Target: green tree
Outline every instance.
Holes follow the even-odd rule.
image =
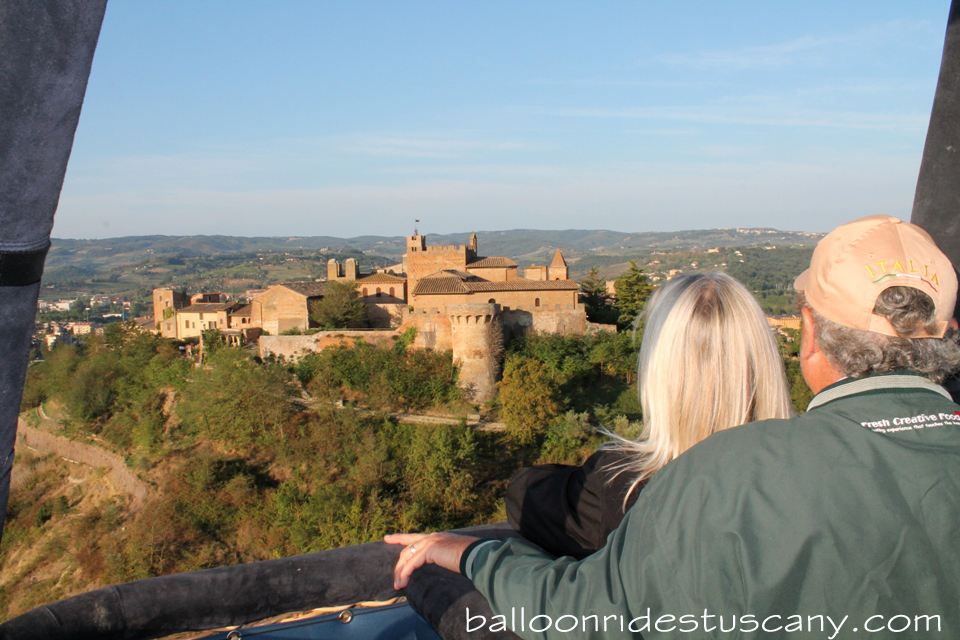
[[[275,442],[283,437],[283,428],[295,409],[291,401],[295,391],[291,376],[278,365],[258,364],[239,349],[224,347],[208,359],[206,366],[198,370],[192,383],[185,389],[179,411],[185,422],[214,441],[236,450],[249,451],[255,444]]]
[[[498,384],[501,409],[500,414],[511,437],[519,444],[530,444],[561,411],[561,405],[558,399],[559,386],[547,365],[539,360],[530,357],[514,355],[508,358],[505,364],[502,379]]]
[[[76,300],[70,304],[69,312],[72,317],[82,317],[85,311],[90,308],[89,302],[90,298],[76,298]]]
[[[607,284],[605,280],[600,277],[600,270],[595,267],[590,267],[586,278],[577,283],[580,285],[580,291],[583,295],[583,303],[587,306],[588,314],[591,309],[599,309],[601,305],[605,305],[610,297],[607,293]]]
[[[798,414],[804,413],[814,395],[807,384],[803,377],[801,365],[798,358],[790,358],[785,360],[786,371],[794,412]]]
[[[355,281],[330,281],[326,283],[324,295],[321,299],[310,302],[310,320],[317,327],[328,330],[336,329],[365,327],[367,323],[368,307],[358,298],[357,285]]]
[[[616,279],[615,284],[616,293],[614,306],[621,312],[617,322],[621,327],[627,327],[632,325],[643,309],[654,289],[653,285],[643,270],[630,260],[630,268],[623,274]]]

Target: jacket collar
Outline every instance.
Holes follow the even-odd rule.
[[[921,389],[935,392],[943,396],[948,400],[952,400],[951,395],[942,387],[916,374],[900,372],[877,375],[856,379],[846,378],[827,387],[815,396],[807,407],[808,411],[837,399],[869,391],[897,389]]]

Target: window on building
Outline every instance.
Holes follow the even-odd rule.
[[[535,307],[538,308],[540,307],[541,303],[540,298],[535,298]]]
[[[367,298],[368,292],[367,288],[363,288],[362,291],[362,296]]]
[[[496,304],[496,303],[495,299],[492,298],[488,300],[489,305],[490,304]]]
[[[390,297],[395,297],[395,291],[394,287],[390,287],[389,289],[389,293]]]
[[[381,289],[382,288],[378,287],[376,289],[376,297],[381,297],[382,294]]]

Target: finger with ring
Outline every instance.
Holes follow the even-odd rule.
[[[415,553],[416,551],[416,550],[415,546],[411,544],[411,545],[408,546],[408,550],[412,553]]]

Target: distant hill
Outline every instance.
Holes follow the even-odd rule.
[[[476,232],[481,255],[502,255],[516,259],[522,263],[543,262],[559,247],[572,262],[588,254],[617,256],[634,255],[649,250],[694,250],[701,248],[766,245],[812,246],[823,234],[782,231],[771,229],[726,229],[630,233],[601,230],[516,230]],[[70,265],[101,270],[108,265],[137,264],[152,257],[171,256],[189,257],[270,252],[321,251],[334,252],[355,251],[399,259],[406,247],[404,236],[361,236],[350,238],[323,236],[301,237],[155,236],[132,236],[95,240],[54,239],[47,261],[48,268]],[[469,232],[442,235],[427,234],[427,243],[433,245],[463,244],[469,241]]]

